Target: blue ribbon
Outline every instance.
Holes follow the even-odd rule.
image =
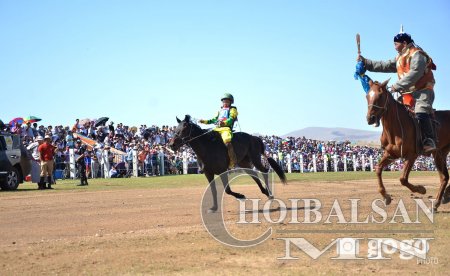
[[[364,64],[362,61],[358,61],[356,65],[356,72],[355,70],[354,76],[355,80],[360,80],[364,90],[366,94],[367,94],[370,89],[369,81],[372,79],[369,76],[365,75],[366,69]]]

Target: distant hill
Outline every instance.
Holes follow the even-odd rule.
[[[302,129],[291,132],[282,136],[283,138],[288,137],[305,137],[309,139],[329,141],[329,140],[340,141],[348,141],[355,142],[362,141],[379,143],[381,132],[375,131],[368,131],[355,129],[345,128],[336,128],[314,127],[309,127]]]

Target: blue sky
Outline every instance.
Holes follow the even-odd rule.
[[[361,33],[362,55],[382,61],[396,56],[393,46],[393,36],[398,33],[401,23],[414,40],[432,56],[437,65],[435,109],[449,109],[450,97],[450,56],[447,51],[449,43],[450,1],[409,1],[408,3],[388,1],[139,1],[98,1],[94,0],[52,1],[24,1],[0,0],[0,86],[1,100],[0,119],[7,121],[18,116],[34,115],[43,118],[42,124],[72,125],[75,119],[109,117],[116,123],[121,122],[130,126],[143,124],[176,125],[175,117],[190,114],[196,118],[211,118],[220,106],[220,98],[225,91],[235,95],[241,131],[280,135],[309,126],[344,127],[375,130],[364,121],[367,108],[365,95],[359,82],[353,79],[356,55],[355,34]],[[396,75],[368,73],[371,78],[382,81],[392,76],[391,85],[396,79]]]

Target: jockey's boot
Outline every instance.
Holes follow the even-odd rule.
[[[436,150],[435,137],[432,125],[431,119],[429,114],[425,113],[416,113],[416,118],[418,119],[422,134],[423,144],[423,149],[425,153],[427,153],[432,152]]]
[[[229,169],[233,169],[236,168],[237,162],[237,160],[235,152],[233,146],[231,143],[231,142],[226,144],[230,161],[229,164]]]
[[[45,177],[40,177],[40,180],[38,184],[38,189],[40,190],[45,189]]]

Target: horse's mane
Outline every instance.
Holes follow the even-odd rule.
[[[206,133],[207,132],[211,130],[209,129],[204,129],[195,122],[190,115],[186,115],[184,121],[186,122],[192,127],[202,134]],[[207,136],[214,136],[218,133],[210,131],[212,132],[205,134]]]
[[[194,121],[193,120],[191,116],[189,115],[185,115],[184,121],[188,123],[190,125],[203,133],[206,131],[206,130],[202,128]]]

